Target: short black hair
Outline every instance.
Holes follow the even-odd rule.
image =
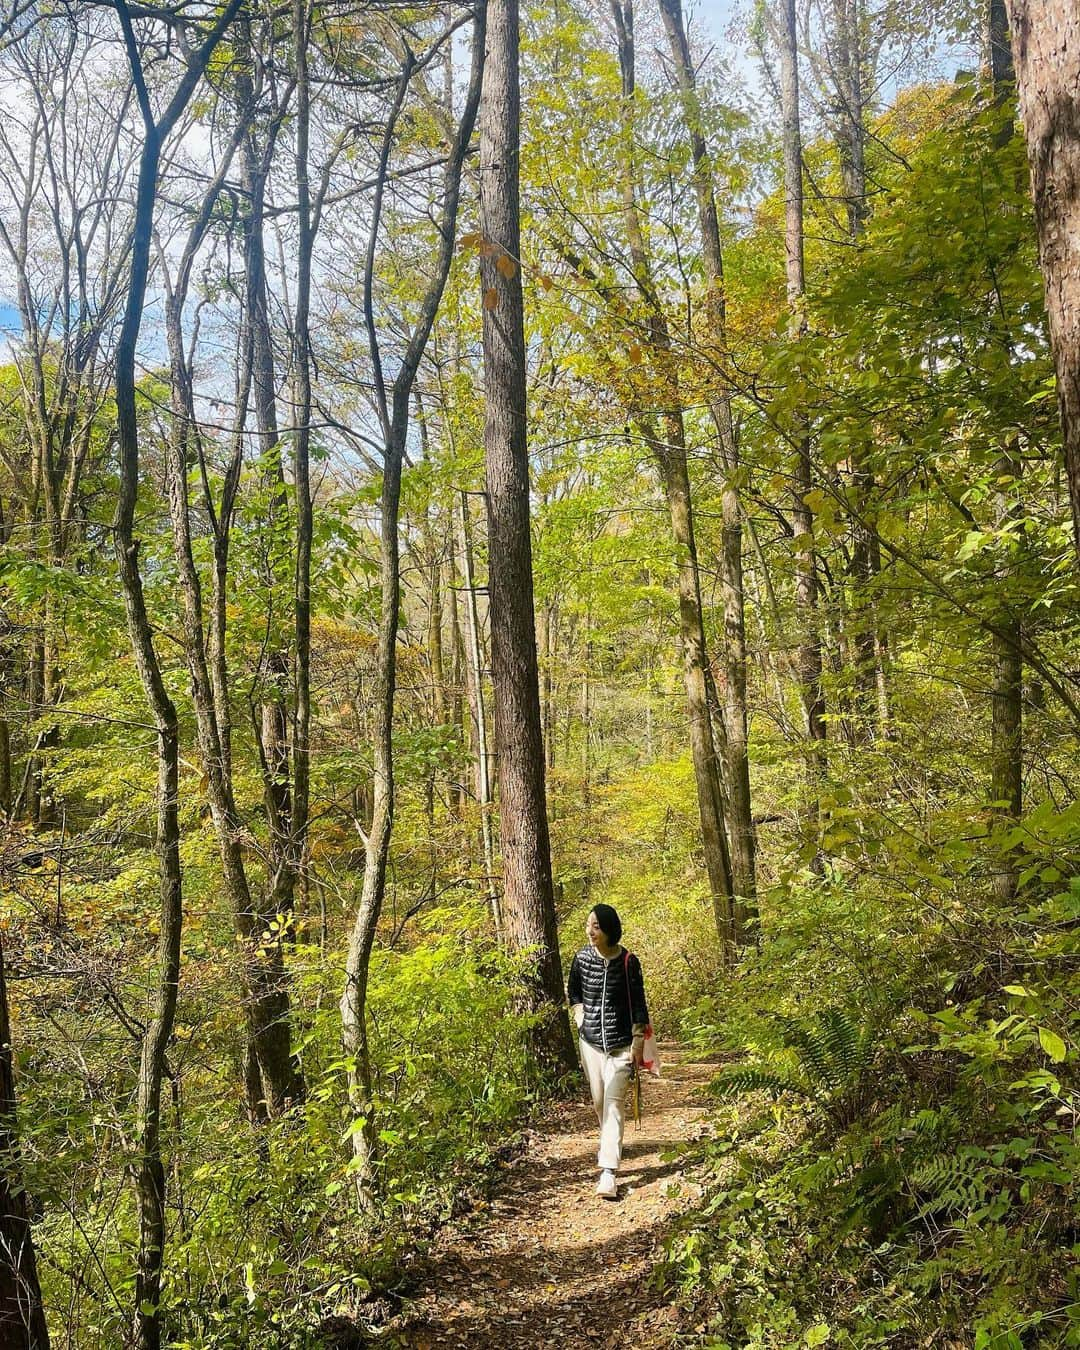
[[[622,935],[622,925],[618,913],[612,906],[602,903],[594,906],[592,912],[595,916],[597,923],[610,944],[618,944]]]

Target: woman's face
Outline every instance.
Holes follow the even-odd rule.
[[[591,945],[595,947],[605,947],[607,944],[607,939],[597,920],[595,912],[590,912],[586,924],[586,936]]]

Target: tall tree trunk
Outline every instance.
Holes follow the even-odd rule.
[[[526,361],[520,269],[519,190],[519,127],[520,113],[518,0],[489,0],[488,38],[480,128],[480,223],[482,236],[492,252],[479,264],[484,297],[482,334],[486,393],[484,434],[489,538],[489,601],[504,890],[503,917],[511,948],[536,952],[528,996],[535,1009],[545,1014],[535,1030],[538,1052],[553,1067],[573,1067],[575,1058],[565,1006],[553,897],[535,635],[526,420]]]
[[[458,729],[463,747],[467,743],[467,734],[465,720],[466,687],[468,678],[468,660],[458,612],[458,574],[455,562],[453,512],[451,507],[451,517],[448,576],[444,596],[451,642],[451,695],[450,702],[452,723]],[[457,775],[458,781],[452,797],[456,812],[460,817],[467,807],[468,793],[463,775]]]
[[[114,533],[130,638],[137,670],[156,725],[158,737],[157,824],[156,841],[160,883],[159,964],[153,1014],[144,1032],[138,1085],[136,1186],[140,1230],[134,1296],[133,1335],[138,1350],[158,1350],[161,1342],[160,1298],[165,1236],[165,1178],[160,1139],[161,1096],[166,1050],[172,1032],[178,989],[182,914],[180,840],[178,805],[179,753],[177,716],[161,675],[144,596],[134,531],[139,469],[139,432],[136,402],[135,357],[147,286],[161,145],[188,103],[216,45],[235,15],[241,0],[230,0],[202,45],[188,57],[186,70],[160,119],[155,121],[127,1],[119,0],[117,8],[143,124],[143,146],[140,154],[127,300],[115,357],[116,400],[120,478]]]
[[[888,704],[887,683],[888,639],[878,626],[875,591],[880,567],[880,550],[873,528],[875,473],[866,450],[856,447],[851,454],[849,480],[854,505],[850,573],[854,595],[850,616],[857,704],[856,735],[872,737],[875,725],[882,735],[887,731]],[[834,125],[850,239],[855,244],[862,238],[869,215],[866,170],[866,85],[864,59],[867,37],[863,0],[831,0],[828,62],[834,86],[836,121]]]
[[[308,60],[314,0],[294,0],[293,15],[296,91],[294,164],[298,206],[297,271],[292,341],[292,461],[296,540],[293,578],[294,676],[292,719],[292,789],[287,834],[283,838],[270,905],[279,914],[293,908],[296,881],[307,862],[310,785],[310,756],[311,568],[314,528],[310,465],[312,406],[312,353],[310,325],[313,256],[316,227],[309,180],[310,95]]]
[[[431,677],[430,697],[432,722],[437,727],[446,723],[447,706],[442,627],[443,616],[442,593],[443,588],[442,561],[435,551],[429,571],[428,638],[428,649]],[[433,550],[437,547],[432,537]]]
[[[430,552],[430,561],[427,571],[429,581],[428,598],[427,647],[430,675],[430,707],[431,725],[435,728],[444,728],[446,720],[446,696],[442,636],[442,563],[434,534],[426,514],[424,533]],[[433,754],[425,767],[424,792],[428,839],[429,866],[434,887],[438,855],[436,836],[436,792],[439,762]]]
[[[708,662],[685,435],[677,375],[665,316],[655,291],[636,198],[633,146],[633,104],[636,80],[632,0],[612,0],[622,83],[622,142],[621,159],[623,215],[638,292],[645,306],[650,348],[663,407],[663,434],[659,436],[650,416],[635,413],[635,423],[660,468],[675,546],[678,571],[679,618],[691,748],[700,815],[704,857],[718,935],[726,952],[733,949],[738,939],[736,907],[721,766],[727,760],[726,745],[716,746],[716,736],[724,730],[724,718],[712,716],[719,707]]]
[[[364,839],[365,863],[360,903],[352,930],[346,964],[346,984],[341,1005],[344,1049],[356,1062],[350,1069],[350,1096],[357,1119],[352,1137],[356,1199],[361,1212],[373,1211],[376,1182],[374,1167],[377,1133],[372,1106],[372,1070],[366,1018],[366,999],[370,959],[383,899],[394,811],[394,776],[392,734],[396,673],[396,648],[400,594],[398,519],[404,435],[386,446],[383,475],[380,554],[381,599],[377,669],[375,682],[373,752],[373,815]]]
[[[869,213],[866,186],[865,152],[867,136],[864,118],[865,100],[863,69],[863,25],[862,0],[832,0],[832,26],[829,61],[834,80],[838,115],[837,142],[850,238],[854,240],[861,236]]]
[[[493,800],[481,653],[479,621],[476,599],[468,494],[462,490],[460,498],[461,552],[466,601],[467,657],[467,685],[472,722],[473,740],[476,752],[476,794],[480,810],[481,842],[486,894],[497,936],[501,939],[503,935],[503,922],[495,875],[495,854],[493,836]]]
[[[443,172],[438,251],[432,274],[391,389],[384,384],[382,357],[375,324],[374,273],[383,198],[397,121],[415,68],[415,57],[406,49],[396,99],[384,130],[365,263],[363,300],[383,443],[383,472],[380,547],[381,603],[374,708],[373,760],[374,768],[372,821],[365,837],[365,868],[360,901],[350,937],[346,961],[346,979],[340,1002],[343,1047],[350,1064],[348,1071],[350,1102],[355,1118],[351,1135],[355,1194],[361,1213],[373,1211],[376,1191],[375,1148],[377,1133],[372,1096],[372,1070],[366,1018],[366,997],[371,956],[383,903],[394,808],[393,722],[396,684],[396,650],[400,601],[400,565],[398,527],[402,468],[409,426],[409,412],[416,375],[440,303],[453,256],[462,169],[480,102],[487,6],[479,0],[474,11],[472,62],[468,92]]]
[[[128,304],[116,355],[116,392],[120,461],[120,491],[115,526],[115,537],[131,642],[144,692],[154,715],[158,737],[157,824],[156,846],[160,881],[160,950],[154,1014],[144,1033],[138,1082],[136,1189],[139,1213],[139,1243],[135,1285],[134,1338],[139,1350],[158,1350],[162,1336],[159,1309],[165,1234],[165,1176],[160,1143],[161,1092],[167,1043],[171,1034],[177,996],[180,932],[182,920],[180,841],[177,795],[179,758],[177,717],[161,676],[144,598],[133,527],[138,485],[138,428],[135,397],[135,350],[146,287],[161,137],[146,104],[144,145],[140,165]],[[141,72],[136,44],[127,22],[133,71]]]
[[[13,1350],[48,1350],[49,1342],[32,1238],[26,1193],[21,1172],[17,1125],[13,1056],[2,943],[0,939],[0,1344]]]
[[[792,520],[794,533],[796,578],[795,599],[799,625],[799,642],[796,659],[805,729],[811,747],[810,774],[816,778],[824,768],[825,708],[822,687],[822,660],[818,613],[819,592],[813,530],[813,514],[806,500],[813,487],[809,425],[801,413],[796,426],[796,450],[793,480]],[[781,0],[778,42],[780,51],[785,199],[785,265],[788,302],[795,336],[802,338],[806,334],[803,174],[799,75],[795,0]]]
[[[1025,132],[1052,351],[1054,356],[1075,549],[1080,563],[1080,10],[1073,0],[1008,0],[1019,103]]]
[[[716,929],[724,951],[731,953],[739,939],[730,854],[725,826],[725,807],[719,761],[715,745],[712,711],[716,696],[711,690],[690,490],[681,418],[669,417],[666,441],[660,442],[645,423],[638,427],[661,466],[678,566],[679,627],[689,724],[691,756],[697,792],[705,866],[709,881]]]
[[[742,544],[742,515],[738,492],[739,452],[732,413],[730,390],[725,386],[711,399],[711,412],[717,430],[722,481],[722,548],[719,562],[725,617],[723,712],[727,761],[728,804],[727,821],[736,904],[736,934],[743,936],[746,918],[756,907],[756,839],[751,800],[748,741],[747,672]],[[659,0],[678,84],[694,170],[693,176],[707,287],[707,307],[711,336],[722,356],[726,349],[726,307],[723,260],[710,157],[703,129],[695,78],[680,0]]]
[[[265,188],[285,106],[276,109],[261,148],[254,132],[256,112],[251,66],[252,42],[249,19],[245,15],[238,50],[236,92],[240,124],[247,129],[241,145],[241,169],[245,271],[245,340],[260,456],[270,494],[265,582],[271,598],[280,584],[274,546],[288,518],[288,490],[283,470],[276,398],[276,382],[266,278],[264,231]],[[257,728],[270,842],[264,909],[267,918],[292,915],[298,868],[303,866],[303,844],[295,828],[290,757],[289,651],[279,647],[268,652],[262,704]],[[296,575],[298,579],[310,569],[310,529],[303,528],[311,510],[298,509]],[[222,749],[227,767],[231,756],[225,721],[228,714],[227,699],[221,703]],[[309,282],[303,278],[296,297],[302,323],[306,311]],[[296,364],[301,402],[305,395],[302,367],[309,358],[306,349]],[[312,246],[311,213],[302,223],[308,253]],[[303,457],[307,448],[300,445],[297,452]]]
[[[305,1085],[291,1046],[291,1003],[282,936],[293,915],[298,872],[303,868],[306,833],[306,738],[310,649],[307,612],[295,611],[297,681],[294,749],[300,770],[301,818],[294,808],[293,767],[290,761],[289,652],[277,646],[267,654],[265,686],[257,726],[269,844],[263,895],[253,901],[246,945],[276,924],[276,940],[265,944],[260,981],[249,997],[248,1093],[251,1116],[275,1113],[304,1095]],[[273,547],[288,513],[288,493],[282,464],[265,263],[264,206],[266,182],[285,107],[276,107],[260,147],[255,130],[257,120],[251,66],[253,44],[248,15],[239,29],[236,93],[240,126],[245,130],[240,152],[245,266],[245,344],[260,456],[270,492],[266,585],[272,597],[279,583]],[[310,280],[301,260],[294,319],[294,344],[301,349],[294,359],[295,483],[297,514],[294,601],[308,594],[312,524],[306,472],[310,415],[310,386],[306,318]],[[218,575],[214,598],[217,665],[222,692],[217,699],[223,769],[231,776],[230,720],[224,663],[225,557],[228,545],[228,516],[223,506]],[[297,177],[302,249],[310,259],[313,237],[306,183],[307,86],[303,71],[298,71]],[[304,42],[305,10],[294,10],[294,46]],[[260,1070],[257,1075],[249,1067],[253,1058]]]
[[[243,951],[249,1051],[245,1082],[249,1089],[255,1085],[250,1063],[252,1050],[259,1066],[263,1089],[248,1108],[256,1118],[267,1112],[275,1115],[303,1095],[303,1082],[292,1059],[289,1018],[290,1004],[280,932],[271,928],[278,906],[259,905],[253,896],[242,850],[246,828],[236,805],[231,770],[228,673],[225,652],[225,599],[232,496],[240,469],[240,433],[236,434],[232,463],[226,474],[220,510],[206,503],[215,533],[213,603],[210,641],[205,637],[202,585],[193,552],[188,492],[189,448],[196,421],[191,373],[184,342],[183,316],[193,263],[210,222],[231,158],[230,150],[205,194],[180,259],[173,288],[167,291],[165,309],[172,389],[172,433],[166,452],[166,477],[181,599],[184,646],[191,676],[197,730],[225,881]],[[243,123],[234,132],[233,148],[247,137]],[[245,383],[240,418],[241,425],[248,390]]]
[[[303,1095],[303,1083],[293,1064],[289,1020],[290,1003],[280,933],[272,933],[269,926],[275,912],[265,913],[253,897],[244,859],[243,843],[247,830],[235,801],[231,775],[227,770],[205,643],[200,579],[193,557],[187,489],[187,433],[189,406],[183,398],[174,405],[175,434],[168,452],[168,487],[183,610],[183,637],[191,676],[197,731],[225,882],[243,952],[245,983],[245,1011],[249,1039],[260,1069],[266,1110],[276,1115]],[[175,297],[166,305],[173,358],[174,390],[186,383]],[[264,1110],[249,1101],[257,1116]]]
[[[985,23],[985,42],[984,63],[995,90],[999,89],[1005,83],[1012,84],[1015,79],[1011,43],[1008,30],[1007,0],[988,0],[983,16]]]

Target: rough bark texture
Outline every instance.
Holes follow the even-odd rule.
[[[1020,109],[1025,131],[1052,350],[1054,357],[1075,548],[1080,562],[1080,9],[1073,0],[1008,0]]]
[[[504,874],[503,922],[512,949],[533,951],[530,997],[535,1007],[548,1013],[537,1029],[537,1049],[552,1066],[572,1068],[575,1058],[565,1006],[553,895],[545,788],[545,761],[541,725],[534,612],[526,418],[526,361],[520,269],[519,184],[519,45],[517,0],[490,0],[480,130],[480,224],[484,241],[495,250],[481,262],[485,388],[485,453],[489,543],[489,588],[497,775],[500,800],[500,833]]]
[[[15,1350],[48,1350],[49,1343],[32,1239],[26,1194],[22,1182],[16,1121],[16,1098],[3,951],[0,941],[0,1345]]]

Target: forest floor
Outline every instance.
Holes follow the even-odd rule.
[[[404,1304],[384,1344],[423,1350],[463,1347],[535,1350],[539,1347],[630,1347],[651,1350],[670,1345],[677,1328],[677,1311],[649,1282],[661,1240],[677,1213],[689,1206],[699,1193],[675,1151],[702,1133],[705,1108],[703,1090],[716,1066],[694,1061],[671,1046],[661,1046],[663,1078],[644,1082],[644,1109],[640,1126],[627,1119],[618,1200],[607,1201],[595,1195],[597,1127],[594,1111],[585,1099],[563,1105],[529,1136],[526,1147],[512,1160],[484,1202],[438,1235],[412,1282],[416,1294]]]

